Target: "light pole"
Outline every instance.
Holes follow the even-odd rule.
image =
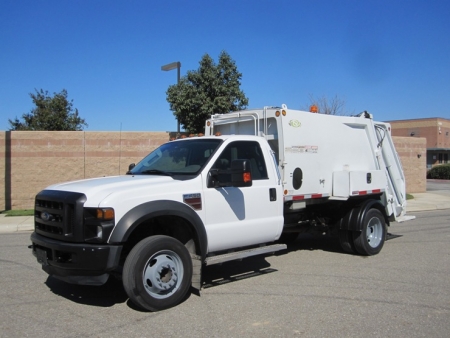
[[[172,62],[172,63],[164,65],[161,68],[161,70],[165,71],[169,71],[175,69],[177,69],[177,85],[179,84],[180,80],[180,73],[181,63],[179,62]],[[180,131],[180,123],[178,117],[177,119],[177,132],[179,135]]]

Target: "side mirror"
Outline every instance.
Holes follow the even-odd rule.
[[[131,170],[135,167],[135,163],[131,163],[128,168],[128,170],[126,174],[128,175],[131,174]]]
[[[228,186],[237,187],[247,187],[252,186],[252,179],[250,165],[250,161],[245,159],[244,160],[238,159],[240,160],[232,160],[230,169],[211,169],[208,174],[207,186],[209,188],[230,187]]]
[[[208,188],[216,188],[220,187],[219,178],[219,169],[211,169],[208,174],[207,185]]]
[[[236,160],[233,160],[231,163],[232,187],[247,187],[252,186],[251,165],[249,160],[245,159],[240,159]]]

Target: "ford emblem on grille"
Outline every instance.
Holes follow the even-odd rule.
[[[41,215],[41,219],[45,221],[51,221],[53,218],[53,216],[47,212],[42,212]]]

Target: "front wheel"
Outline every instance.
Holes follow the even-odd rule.
[[[362,231],[353,233],[353,242],[356,250],[359,254],[368,256],[378,254],[381,250],[384,244],[386,237],[386,224],[385,219],[383,215],[379,210],[375,209],[370,209],[363,218],[362,223]]]
[[[142,240],[132,249],[125,262],[123,270],[123,282],[124,288],[131,301],[142,309],[153,311],[163,310],[174,306],[183,301],[189,291],[192,274],[192,263],[189,252],[183,244],[177,240],[171,237],[158,235],[149,237]]]

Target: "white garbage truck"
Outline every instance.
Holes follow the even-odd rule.
[[[334,233],[344,252],[368,256],[378,254],[384,245],[389,223],[406,219],[405,177],[391,137],[389,124],[374,121],[367,111],[354,117],[324,115],[289,109],[283,106],[212,115],[206,122],[205,135],[175,140],[162,145],[135,165],[131,165],[126,175],[91,179],[55,184],[40,192],[35,199],[35,229],[31,236],[32,251],[46,273],[68,283],[102,286],[111,276],[120,278],[131,301],[143,309],[155,311],[172,307],[183,301],[192,286],[200,290],[202,285],[202,267],[282,250],[302,232]]]

